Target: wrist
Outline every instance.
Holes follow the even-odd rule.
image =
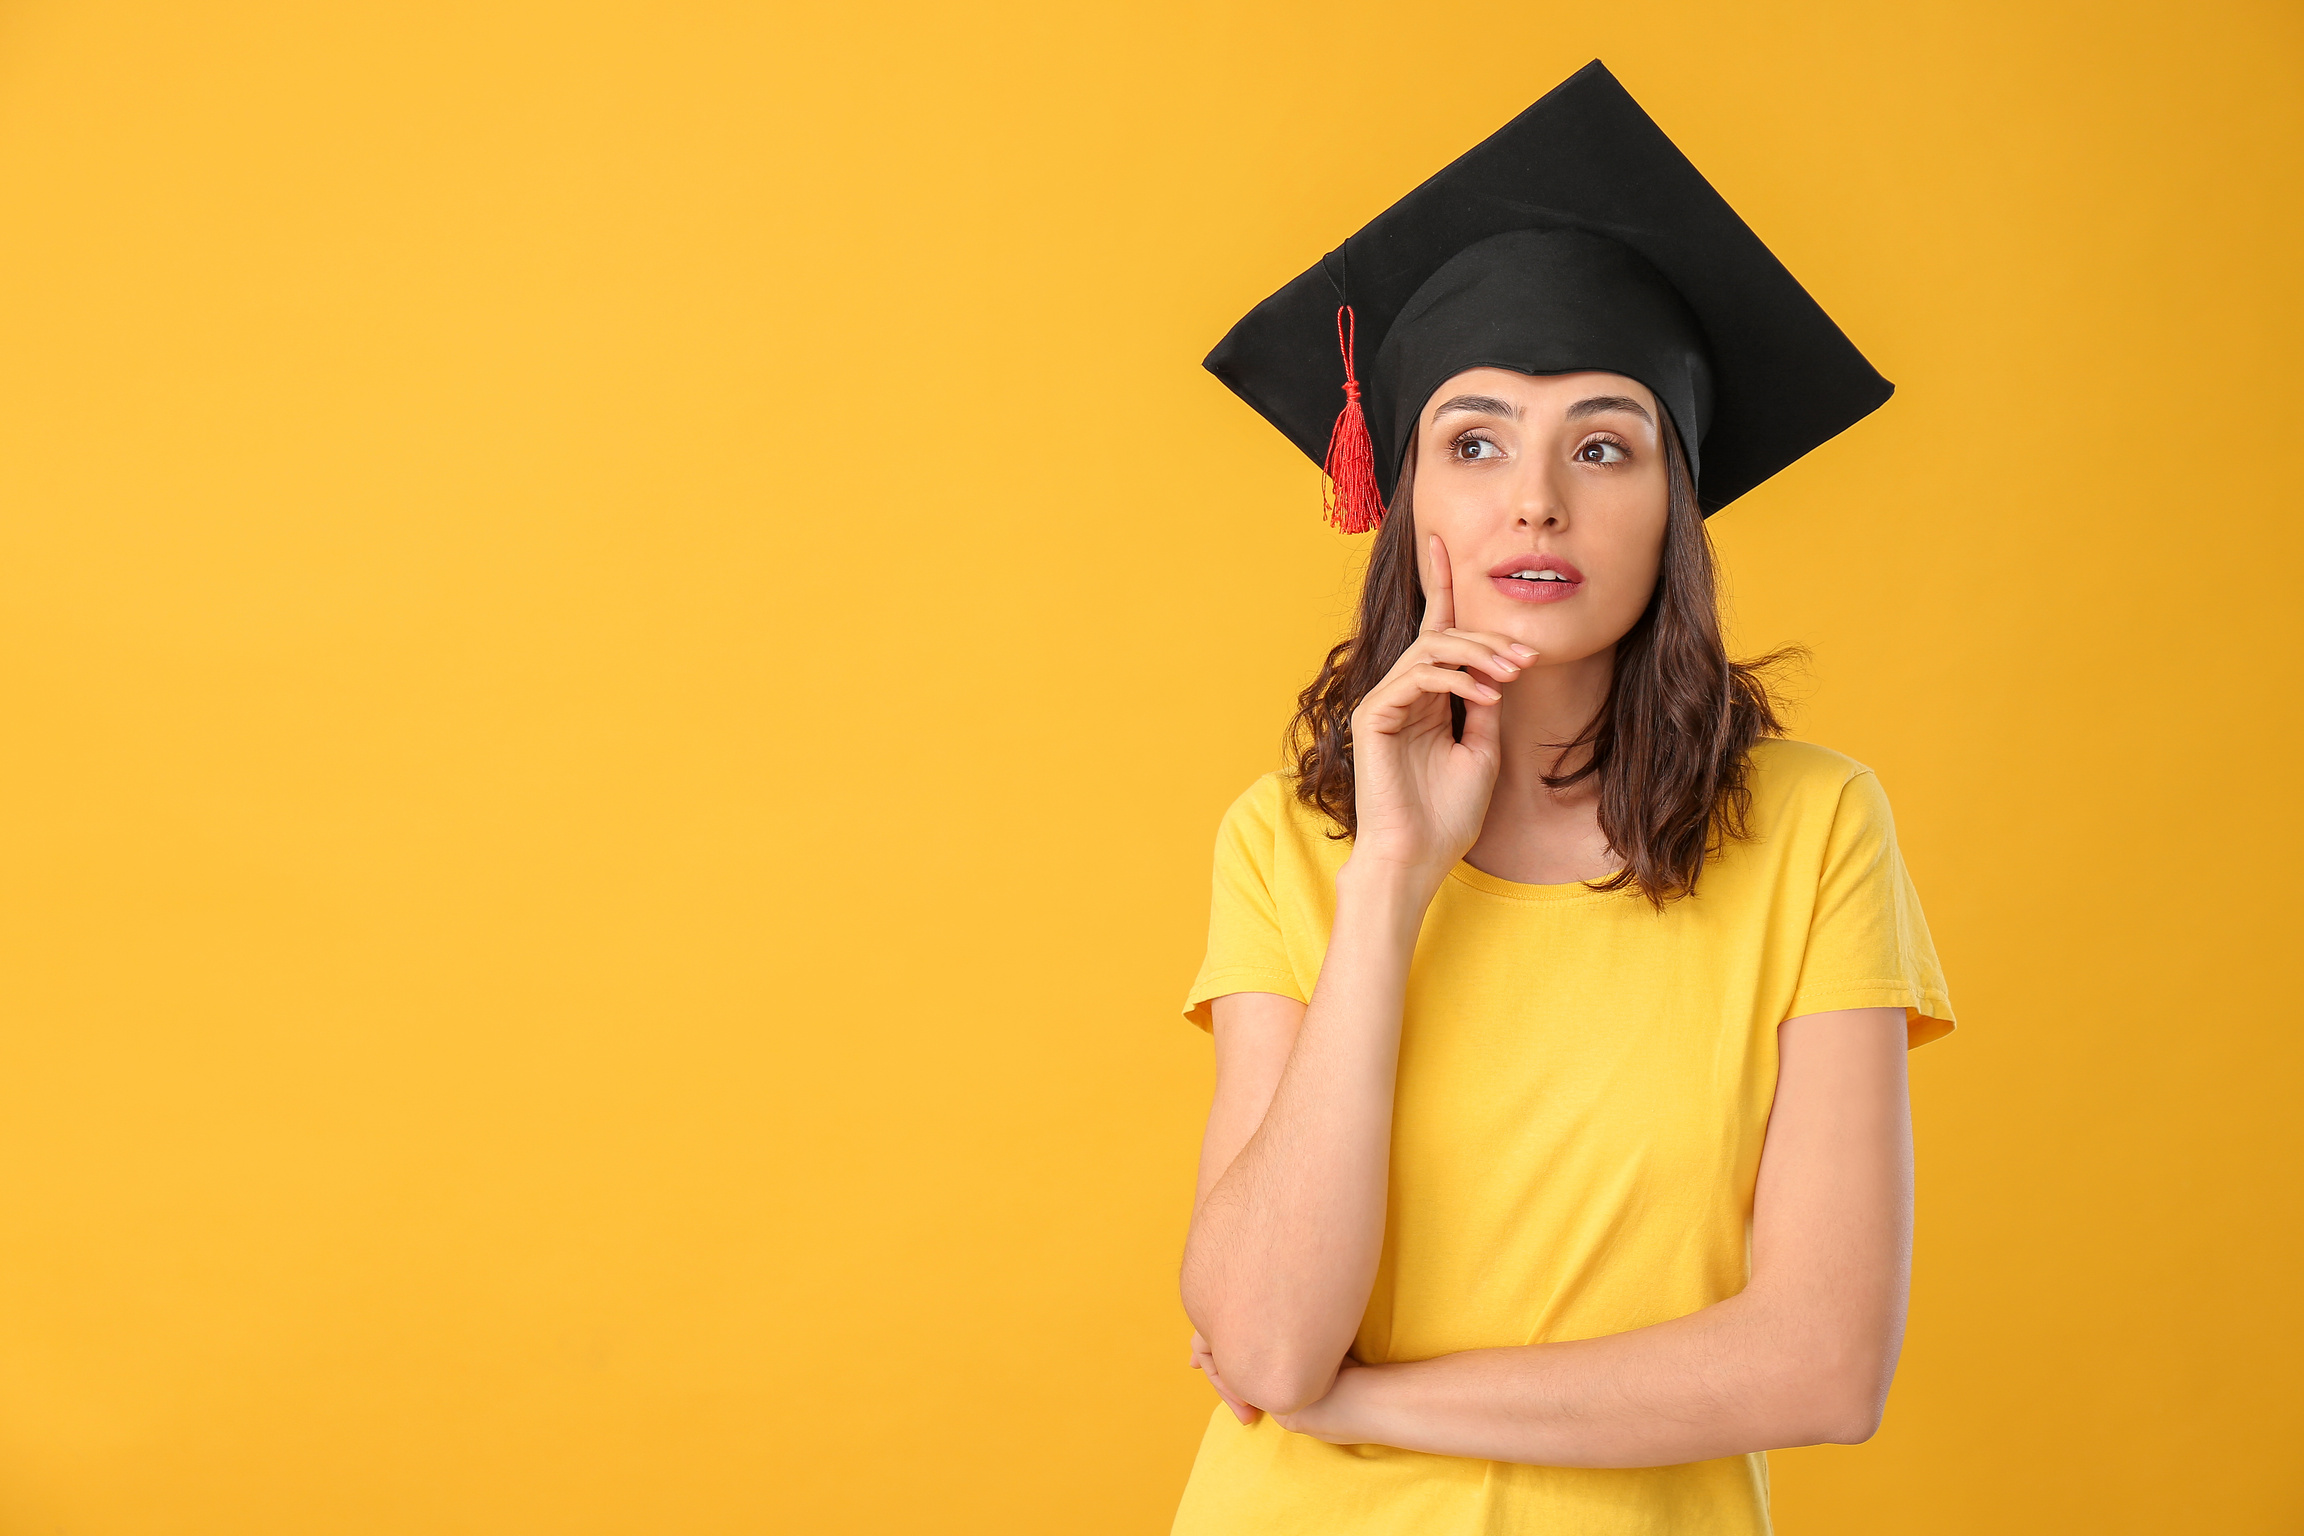
[[[1348,896],[1360,902],[1412,904],[1420,911],[1436,893],[1451,866],[1417,865],[1370,855],[1355,851],[1338,870],[1334,883],[1340,900]]]
[[[1339,870],[1335,879],[1335,907],[1331,938],[1353,933],[1360,942],[1375,940],[1411,952],[1418,939],[1427,910],[1445,873],[1377,861],[1351,860]]]

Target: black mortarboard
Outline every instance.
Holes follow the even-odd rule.
[[[1537,374],[1601,369],[1644,382],[1669,410],[1697,478],[1698,500],[1707,516],[1878,407],[1893,389],[1597,59],[1384,212],[1235,324],[1204,364],[1331,475],[1330,517],[1351,532],[1373,526],[1392,494],[1417,413],[1445,379],[1477,365]],[[1369,365],[1353,379],[1354,352]]]

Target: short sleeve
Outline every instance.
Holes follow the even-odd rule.
[[[1844,1009],[1896,1006],[1906,1009],[1908,1046],[1916,1047],[1949,1033],[1955,1024],[1948,994],[1918,896],[1898,850],[1889,803],[1876,777],[1866,769],[1853,774],[1842,787],[1830,831],[1794,1001],[1787,1017]]]
[[[1305,999],[1287,952],[1275,881],[1276,849],[1284,785],[1279,774],[1267,774],[1242,793],[1227,810],[1220,824],[1215,844],[1207,949],[1183,1006],[1185,1017],[1205,1030],[1213,1028],[1209,1000],[1231,992],[1262,991]]]

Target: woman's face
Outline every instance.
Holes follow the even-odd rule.
[[[1657,579],[1667,519],[1668,479],[1658,403],[1647,387],[1619,374],[1596,372],[1535,376],[1485,366],[1457,374],[1433,393],[1420,416],[1412,504],[1419,544],[1436,533],[1445,546],[1453,583],[1456,628],[1500,631],[1539,651],[1538,666],[1581,660],[1609,649],[1640,619]]]

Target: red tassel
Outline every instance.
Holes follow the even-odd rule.
[[[1339,345],[1344,364],[1346,403],[1336,419],[1323,468],[1328,481],[1324,488],[1324,510],[1330,524],[1351,535],[1379,528],[1386,511],[1377,487],[1372,446],[1360,401],[1360,385],[1356,377],[1354,361],[1356,319],[1349,305],[1337,310]]]

